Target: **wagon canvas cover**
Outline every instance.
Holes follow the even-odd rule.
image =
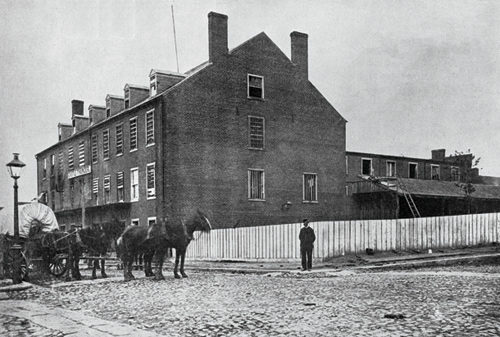
[[[54,213],[51,208],[43,204],[36,202],[34,202],[29,204],[22,206],[19,211],[19,235],[22,237],[28,237],[28,236],[32,221],[35,220],[39,221],[42,225],[41,232],[49,232],[59,229],[58,223]]]

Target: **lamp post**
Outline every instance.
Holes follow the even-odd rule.
[[[21,260],[21,246],[19,240],[19,231],[18,208],[18,188],[17,181],[20,177],[21,170],[26,165],[21,161],[19,159],[19,153],[13,153],[14,159],[10,162],[7,165],[10,176],[14,179],[14,240],[14,244],[11,249],[13,254],[13,266],[12,279],[14,284],[22,283],[21,274],[21,270],[20,266]]]

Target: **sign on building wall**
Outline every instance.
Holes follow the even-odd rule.
[[[91,166],[89,165],[85,166],[83,166],[76,169],[72,171],[68,172],[68,179],[76,178],[77,177],[91,173]]]

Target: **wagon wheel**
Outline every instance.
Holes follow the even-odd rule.
[[[13,251],[9,249],[4,256],[4,270],[5,274],[8,278],[12,278],[13,277],[14,269],[14,261],[15,259]],[[28,272],[29,272],[28,263],[26,256],[23,251],[22,253],[21,251],[21,260],[20,264],[21,274],[21,280],[25,281],[29,281]]]
[[[63,275],[66,271],[68,266],[67,265],[67,255],[65,254],[56,254],[49,262],[49,270],[50,274],[55,275],[53,276],[59,277]]]

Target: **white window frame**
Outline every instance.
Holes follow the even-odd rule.
[[[110,160],[111,155],[110,152],[111,151],[110,146],[110,132],[109,128],[104,130],[103,131],[103,160],[105,161]],[[105,155],[105,147],[106,143],[104,135],[106,134],[107,132],[107,158]]]
[[[147,193],[146,195],[148,200],[156,199],[156,179],[155,162],[154,162],[146,165],[146,187]],[[149,188],[148,185],[149,181],[148,180],[149,176],[148,175],[148,169],[149,167],[153,167],[154,177],[154,186],[153,188]],[[150,195],[149,191],[153,191],[154,195],[152,196],[148,196]]]
[[[115,177],[116,181],[116,185],[117,195],[116,193],[117,202],[124,202],[125,198],[125,188],[124,190],[125,180],[124,173],[123,171],[119,171],[118,173],[117,171]],[[120,185],[118,184],[118,176],[120,172],[122,176],[122,184]],[[122,193],[122,197],[120,200],[118,192],[120,189],[120,187],[121,186]]]
[[[91,139],[91,160],[92,164],[97,164],[99,156],[97,155],[99,154],[98,147],[98,134],[96,133],[97,134],[92,134]]]
[[[362,175],[366,175],[363,172],[363,161],[366,160],[370,161],[370,171],[369,175],[372,175],[374,170],[373,169],[373,163],[372,158],[361,158],[361,170],[360,170]]]
[[[303,190],[302,188],[303,194],[303,203],[318,203],[318,180],[317,173],[308,172],[304,172],[302,177],[303,185]],[[314,175],[315,179],[315,187],[316,185],[314,200],[306,200],[305,190],[306,188],[305,183],[306,183],[305,179],[306,175]]]
[[[139,168],[137,167],[135,167],[130,169],[130,201],[133,202],[139,201]],[[133,197],[134,187],[133,183],[134,183],[133,179],[131,178],[133,177],[132,174],[133,171],[137,171],[137,181],[136,186],[137,184],[137,189],[136,198]]]
[[[85,165],[85,141],[80,141],[78,145],[78,167],[86,166]],[[83,164],[82,162],[83,160]]]
[[[133,152],[137,151],[139,146],[138,141],[138,120],[137,116],[134,117],[129,119],[129,143],[130,151],[128,152]],[[132,148],[132,132],[131,121],[134,120],[136,125],[135,128],[135,148]]]
[[[410,178],[410,173],[410,169],[411,165],[415,165],[415,178],[411,178],[412,179],[418,179],[418,163],[416,162],[409,162],[408,165],[408,178]]]
[[[135,219],[131,219],[131,225],[134,225],[134,222],[137,222],[136,226],[140,226],[140,219],[138,218],[133,218]]]
[[[386,160],[386,176],[389,177],[396,177],[396,165],[397,167],[396,161],[392,160]],[[390,173],[389,170],[390,164],[394,164],[394,171],[392,175],[388,174]]]
[[[95,201],[97,206],[99,203],[99,177],[97,177],[92,179],[92,195],[95,196]]]
[[[247,186],[248,194],[247,196],[249,201],[265,201],[266,196],[265,189],[265,173],[264,169],[253,168],[249,168],[247,171]],[[251,172],[253,171],[257,171],[262,172],[262,198],[251,198]]]
[[[129,109],[130,107],[130,90],[127,86],[124,91],[124,109]],[[128,107],[127,105],[128,102]]]
[[[150,77],[150,96],[154,96],[158,93],[157,82],[157,77],[155,73],[154,75]]]
[[[147,224],[149,228],[150,222],[150,221],[154,220],[156,224],[157,217],[155,216],[153,217],[148,217],[147,220]]]
[[[431,168],[430,175],[431,180],[439,180],[437,181],[441,180],[440,169],[440,165],[436,164],[431,164]],[[437,172],[438,176],[439,179],[433,179],[433,168],[437,167],[435,168],[437,168]]]
[[[46,179],[47,175],[47,158],[44,158],[43,160],[42,175],[42,179]]]
[[[115,149],[116,157],[122,156],[124,152],[124,130],[123,123],[118,123],[115,127]],[[117,132],[119,125],[121,128],[121,151],[119,154],[118,149],[118,132]]]
[[[154,114],[155,110],[153,108],[145,113],[145,135],[145,139],[146,147],[154,146],[155,144],[155,122],[154,118],[155,118]],[[148,143],[148,127],[147,122],[148,114],[151,113],[152,113],[153,119],[153,124],[152,128],[153,136],[153,142],[149,144]]]
[[[265,96],[264,83],[264,76],[253,74],[248,73],[247,76],[247,98],[252,99],[259,99],[264,100]],[[262,81],[262,93],[261,97],[258,97],[250,96],[250,77],[256,77],[261,79]]]
[[[349,173],[349,156],[346,155],[345,158],[345,167],[346,175],[350,174]]]
[[[111,203],[111,175],[108,174],[103,176],[103,204],[107,204]],[[106,179],[107,179],[109,183],[109,187],[110,188],[106,189]],[[108,193],[107,198],[106,196],[106,192]]]

